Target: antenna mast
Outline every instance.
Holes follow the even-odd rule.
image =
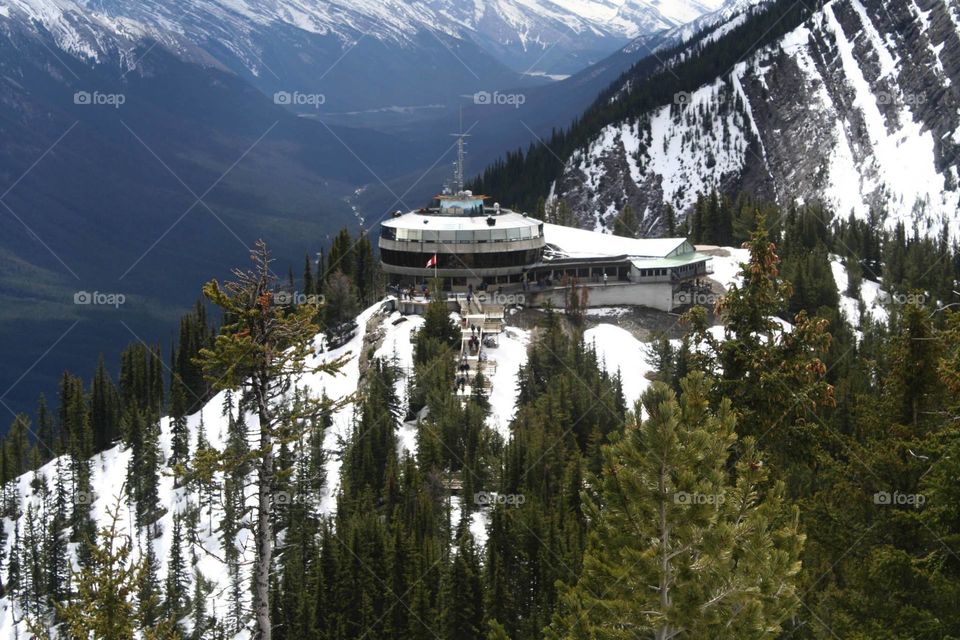
[[[457,159],[455,168],[454,179],[457,194],[462,193],[464,189],[465,142],[465,138],[470,135],[463,133],[462,118],[462,105],[460,108],[460,122],[459,133],[451,134],[457,138]]]

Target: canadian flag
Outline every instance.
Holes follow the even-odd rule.
[[[437,254],[434,254],[428,262],[427,261],[426,268],[436,267],[437,263]]]

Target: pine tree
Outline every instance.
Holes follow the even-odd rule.
[[[119,500],[117,505],[108,509],[108,524],[101,530],[97,541],[89,540],[89,562],[72,578],[76,593],[69,601],[57,606],[58,613],[68,637],[78,640],[94,637],[106,640],[131,639],[138,625],[134,600],[143,567],[131,560],[132,546],[129,537],[123,534],[119,525]]]
[[[207,612],[208,596],[212,590],[212,586],[199,570],[200,569],[194,568],[194,591],[192,599],[193,610],[192,615],[192,627],[191,640],[202,640],[207,637],[208,632],[213,626],[213,621]]]
[[[676,637],[732,639],[777,637],[782,622],[797,605],[794,586],[804,537],[798,530],[798,510],[782,503],[782,484],[767,488],[762,462],[754,457],[751,443],[736,469],[735,483],[728,481],[726,463],[735,437],[735,418],[729,402],[724,400],[715,414],[708,409],[708,382],[702,374],[694,373],[685,380],[679,404],[670,387],[657,383],[643,395],[643,406],[649,419],[629,427],[621,437],[603,450],[603,475],[590,482],[597,495],[584,497],[591,528],[580,581],[564,590],[561,607],[546,635],[551,638],[598,638],[650,637],[659,640]]]
[[[325,305],[322,311],[323,323],[332,346],[335,347],[340,345],[348,339],[355,327],[354,319],[358,311],[356,290],[350,278],[339,270],[328,276],[324,287],[325,295]]]
[[[312,341],[318,330],[313,323],[313,310],[305,307],[290,312],[272,303],[275,280],[271,274],[269,252],[260,241],[251,255],[254,265],[251,271],[235,270],[236,280],[221,286],[214,280],[203,289],[209,299],[221,308],[229,319],[223,327],[212,348],[203,350],[201,355],[205,372],[221,389],[240,388],[252,396],[258,421],[259,449],[256,461],[257,520],[255,533],[256,555],[253,584],[255,621],[260,640],[271,640],[272,627],[269,594],[274,532],[273,514],[274,448],[281,439],[295,439],[296,430],[305,418],[317,418],[330,408],[320,401],[301,402],[301,415],[292,415],[282,407],[293,381],[306,373],[336,373],[342,364],[338,361],[308,369],[304,361],[312,354]]]
[[[31,431],[30,419],[27,415],[22,413],[15,416],[8,430],[5,449],[6,465],[6,472],[12,477],[20,476],[27,471],[29,463],[28,456],[30,448],[29,435]]]
[[[663,224],[667,237],[676,237],[677,231],[676,213],[673,207],[670,203],[664,203],[663,210],[663,217],[664,221]]]
[[[303,293],[308,296],[313,295],[316,293],[314,282],[313,267],[308,253],[305,257],[303,276]]]
[[[614,235],[632,238],[638,237],[638,221],[633,209],[629,205],[625,205],[616,218],[614,222],[613,231]]]
[[[117,391],[109,377],[101,353],[91,387],[90,396],[90,420],[93,437],[93,445],[94,451],[102,451],[108,448],[119,435],[117,427],[119,422],[119,400]]]
[[[793,327],[786,328],[778,319],[791,295],[791,287],[780,275],[780,260],[766,230],[762,217],[748,244],[750,259],[741,269],[742,285],[733,285],[716,307],[725,327],[723,339],[717,340],[707,331],[706,318],[702,308],[695,308],[688,315],[693,331],[693,338],[700,346],[689,353],[693,368],[721,371],[714,393],[715,399],[728,398],[738,412],[738,434],[763,439],[762,445],[772,459],[772,466],[780,470],[808,468],[816,464],[814,450],[820,445],[815,422],[805,419],[819,407],[834,405],[832,385],[825,378],[827,368],[823,361],[832,341],[825,318],[810,317],[803,310],[793,318]],[[793,479],[806,481],[804,474],[796,473]],[[791,492],[801,490],[791,482]]]
[[[167,618],[177,621],[183,614],[186,603],[186,587],[189,583],[186,567],[185,559],[183,555],[184,541],[182,526],[182,514],[174,513],[173,518],[172,539],[167,561],[167,573],[164,594],[164,613]]]
[[[49,409],[45,395],[42,392],[39,397],[37,411],[37,442],[41,455],[41,461],[45,462],[51,459],[57,454],[56,447],[56,435],[53,415]]]
[[[143,629],[155,629],[161,621],[161,589],[157,575],[159,569],[158,561],[149,537],[143,545],[144,549],[142,556],[142,569],[137,581],[137,594],[136,599],[138,604],[139,622]]]
[[[175,474],[175,486],[179,486],[186,469],[189,455],[189,432],[186,415],[187,408],[186,387],[177,376],[171,384],[171,454],[169,463]]]
[[[54,488],[54,497],[53,514],[49,520],[47,532],[44,538],[46,549],[44,554],[46,558],[46,590],[52,602],[62,602],[68,590],[70,574],[67,553],[67,541],[64,533],[68,523],[67,510],[67,493],[64,468],[60,458],[56,462],[56,476]]]
[[[484,639],[483,628],[483,595],[479,562],[472,536],[464,526],[459,536],[458,544],[446,577],[443,589],[442,630],[442,637],[448,640],[480,640]]]

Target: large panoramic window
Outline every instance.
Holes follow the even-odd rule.
[[[508,242],[533,239],[542,237],[542,224],[540,227],[528,226],[517,227],[450,230],[397,228],[383,225],[381,232],[381,238],[385,240],[394,240],[398,241],[467,244],[471,243]]]
[[[447,254],[438,254],[438,266],[442,269],[489,269],[519,267],[533,264],[540,260],[540,252],[536,250],[483,253]],[[381,257],[384,264],[400,267],[415,268],[426,268],[426,264],[434,254],[429,252],[412,252],[381,249]]]

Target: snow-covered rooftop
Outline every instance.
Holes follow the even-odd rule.
[[[673,257],[693,252],[693,247],[683,238],[635,239],[575,228],[544,223],[544,235],[546,243],[569,258],[611,257],[626,256],[632,258],[660,258]]]
[[[535,227],[541,224],[539,220],[514,212],[505,210],[498,214],[488,214],[473,216],[453,216],[414,212],[408,213],[384,222],[383,226],[387,227],[413,229],[451,230],[478,230],[494,228],[514,228]],[[495,225],[491,227],[486,220],[491,216],[495,221]]]

